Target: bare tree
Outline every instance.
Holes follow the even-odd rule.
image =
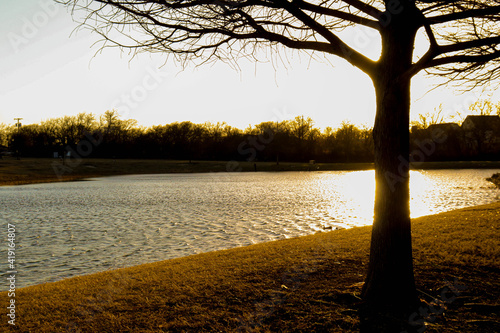
[[[4,146],[8,146],[11,137],[14,132],[14,127],[15,126],[2,123],[0,123],[0,145]]]
[[[232,62],[239,57],[254,57],[259,46],[278,51],[282,46],[292,49],[329,54],[342,58],[368,75],[373,81],[376,93],[376,117],[373,131],[375,150],[376,198],[369,267],[363,290],[364,305],[362,315],[363,330],[376,325],[372,319],[378,317],[384,326],[393,323],[394,327],[379,328],[379,332],[399,331],[418,305],[418,301],[413,272],[410,227],[409,194],[409,172],[406,167],[409,155],[410,78],[422,71],[445,77],[451,82],[469,83],[474,86],[500,77],[500,1],[388,0],[147,0],[136,1],[114,0],[60,0],[75,11],[83,10],[85,14],[82,23],[103,36],[104,45],[112,45],[137,51],[171,53],[181,60],[197,60],[208,61],[220,59]],[[341,39],[341,30],[362,27],[374,30],[380,35],[381,53],[377,60],[372,60]],[[420,57],[414,55],[415,40],[418,31],[427,35],[428,45],[426,52]],[[390,317],[400,318],[402,322],[394,324]]]
[[[415,127],[419,129],[425,129],[429,127],[430,125],[439,124],[444,122],[443,107],[442,103],[436,109],[435,107],[433,112],[428,112],[424,114],[420,114],[418,120],[414,121],[411,122],[412,127]]]
[[[500,114],[500,103],[495,104],[489,99],[480,99],[470,105],[468,110],[471,114],[480,115],[494,115],[495,113]]]

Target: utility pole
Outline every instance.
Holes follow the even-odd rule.
[[[24,119],[22,118],[15,118],[13,119],[17,121],[16,126],[18,132],[21,126],[20,120]]]
[[[21,126],[20,120],[24,119],[22,118],[15,118],[13,119],[18,122],[16,124],[17,132],[18,134]],[[19,150],[16,143],[16,150],[17,160],[20,160],[20,155]]]
[[[279,166],[279,146],[280,148],[279,144],[275,144],[276,148],[276,165]],[[279,129],[279,122],[277,119],[276,124],[276,128],[275,137],[277,133],[278,135]]]

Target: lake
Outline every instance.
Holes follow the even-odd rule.
[[[373,215],[374,185],[374,171],[334,171],[330,172],[232,173],[142,175],[119,176],[93,179],[87,181],[0,187],[3,227],[7,235],[7,222],[16,226],[16,268],[18,272],[16,286],[22,287],[110,269],[185,256],[198,253],[311,234],[341,228],[346,228],[371,224]],[[500,191],[484,179],[499,170],[433,170],[411,172],[411,215],[415,217],[476,205],[491,203],[500,199]],[[4,249],[3,278],[7,270],[7,253]],[[1,290],[8,290],[7,283],[0,285]]]

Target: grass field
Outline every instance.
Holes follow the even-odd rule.
[[[16,290],[16,327],[9,327],[5,311],[8,303],[7,292],[0,293],[2,308],[0,332],[31,332],[356,332],[358,325],[357,308],[368,257],[370,227],[359,227],[203,254],[104,272]],[[491,204],[413,219],[414,260],[417,283],[421,299],[427,303],[421,310],[428,315],[428,332],[500,332],[499,312],[500,280],[500,202]],[[435,298],[441,301],[433,304]]]
[[[184,173],[210,172],[263,171],[317,171],[340,170],[362,170],[373,169],[373,163],[318,163],[314,164],[304,163],[292,163],[282,162],[278,165],[274,162],[237,162],[215,161],[172,161],[168,160],[92,159],[77,159],[62,161],[55,159],[39,159],[29,158],[18,160],[14,158],[2,158],[0,162],[0,185],[15,185],[35,183],[77,180],[87,178],[116,175],[133,174]],[[428,162],[418,166],[419,168],[432,169],[485,168],[500,168],[500,162]]]

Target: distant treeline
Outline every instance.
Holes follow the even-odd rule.
[[[81,113],[75,116],[68,116],[46,120],[38,124],[24,125],[20,127],[0,125],[0,143],[11,152],[27,157],[52,157],[57,152],[59,156],[66,155],[100,158],[152,158],[186,160],[199,160],[302,161],[316,160],[324,162],[369,162],[373,160],[373,151],[372,130],[358,127],[345,122],[336,130],[329,128],[322,131],[314,127],[313,119],[301,116],[288,120],[277,122],[264,122],[243,130],[232,127],[224,123],[214,123],[195,124],[188,121],[148,127],[140,127],[134,119],[122,120],[116,111],[107,111],[99,117],[89,113]]]
[[[221,123],[194,124],[188,121],[148,127],[138,126],[136,120],[130,119],[122,120],[115,109],[98,117],[89,113],[50,119],[37,124],[24,125],[19,127],[0,124],[0,142],[3,153],[29,157],[47,157],[60,156],[104,158],[146,158],[184,160],[213,160],[306,162],[312,160],[320,162],[374,162],[372,129],[359,127],[344,121],[338,129],[327,128],[322,131],[314,127],[313,119],[299,116],[289,120],[275,122],[267,121],[243,130]],[[477,115],[466,117],[461,126],[454,123],[441,123],[437,124],[413,123],[410,139],[410,161],[469,160],[500,160],[500,117],[495,115]]]

